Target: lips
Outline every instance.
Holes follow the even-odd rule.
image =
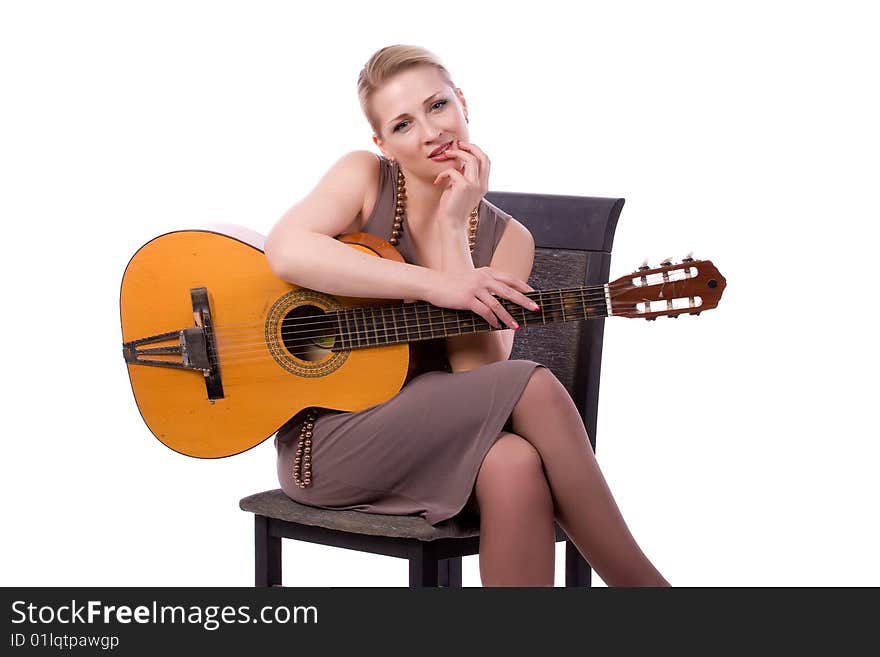
[[[451,146],[453,142],[451,141],[439,147],[433,151],[429,154],[429,158],[437,156]]]

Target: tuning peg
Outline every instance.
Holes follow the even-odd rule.
[[[663,266],[667,267],[672,265],[671,257],[666,257],[668,258],[664,258],[661,262],[661,266]]]
[[[638,268],[638,270],[646,270],[651,268],[648,264],[648,259],[646,258]]]
[[[693,255],[693,251],[692,251],[688,253],[686,257],[682,259],[682,262],[691,262],[694,260]]]

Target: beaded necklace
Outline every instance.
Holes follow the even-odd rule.
[[[398,169],[397,177],[396,204],[395,218],[389,242],[395,247],[398,245],[400,236],[402,234],[406,211],[406,194],[405,179],[402,169]],[[470,216],[468,230],[468,237],[470,252],[473,253],[475,246],[475,241],[478,219],[478,215],[479,205],[472,210]]]
[[[317,417],[317,410],[311,408],[301,428],[293,470],[294,483],[302,489],[311,485],[311,444],[312,430]],[[405,178],[402,170],[398,168],[396,192],[396,204],[395,217],[391,235],[388,241],[396,247],[402,234],[406,211],[406,195]],[[479,205],[471,213],[469,221],[468,237],[470,252],[474,252]]]

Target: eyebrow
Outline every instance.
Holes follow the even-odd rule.
[[[438,91],[431,95],[431,96],[424,100],[422,104],[424,105],[428,103],[435,97],[442,93],[442,91]],[[388,124],[393,123],[399,119],[410,115],[407,113],[403,113],[388,122]]]

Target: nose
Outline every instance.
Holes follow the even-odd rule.
[[[427,144],[435,143],[439,141],[444,134],[444,130],[430,119],[426,119],[423,125],[424,142]]]

